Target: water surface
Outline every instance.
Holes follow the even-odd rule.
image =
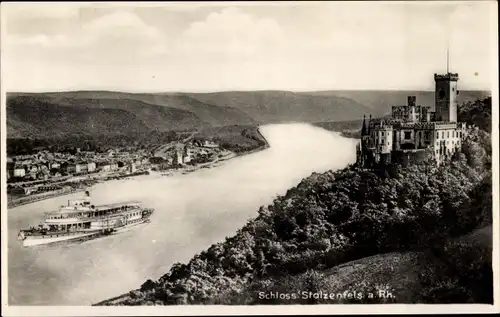
[[[116,202],[126,200],[139,200],[156,210],[147,226],[113,236],[81,243],[55,247],[23,248],[16,239],[18,229],[38,224],[44,213],[67,203],[68,199],[81,198],[81,193],[59,197],[10,209],[8,213],[8,296],[10,305],[89,305],[139,287],[148,278],[157,279],[167,272],[174,262],[187,262],[193,255],[233,234],[251,218],[256,216],[259,206],[270,204],[276,196],[282,194],[312,173],[341,168],[355,160],[355,140],[343,138],[337,134],[307,124],[278,124],[261,126],[261,131],[271,147],[263,151],[236,158],[212,169],[203,169],[190,174],[168,177],[156,175],[141,176],[128,180],[116,180],[98,184],[92,188],[91,197],[95,204]]]

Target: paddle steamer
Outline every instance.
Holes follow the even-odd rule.
[[[43,221],[37,228],[21,229],[18,235],[18,239],[22,241],[23,246],[33,246],[66,241],[73,241],[91,239],[115,233],[141,224],[150,222],[150,217],[155,209],[142,207],[141,203],[137,201],[126,202],[103,205],[98,206],[91,204],[89,191],[86,191],[86,197],[82,199],[70,200],[66,206],[61,206],[59,210],[53,212],[47,213]]]

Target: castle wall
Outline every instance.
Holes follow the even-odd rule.
[[[429,162],[432,158],[429,151],[424,149],[419,150],[405,150],[393,151],[391,155],[391,159],[392,163],[401,164],[399,165],[406,166],[416,164],[421,164]]]
[[[400,149],[403,149],[416,148],[415,143],[416,143],[416,139],[415,130],[410,128],[405,128],[407,129],[401,129],[399,135],[399,145]]]

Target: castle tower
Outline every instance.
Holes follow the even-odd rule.
[[[367,135],[367,130],[366,123],[365,119],[366,117],[367,116],[363,115],[363,123],[361,131],[361,136],[363,136]]]
[[[436,121],[457,122],[457,98],[458,94],[457,83],[459,78],[458,73],[449,73],[449,52],[447,52],[447,74],[434,74],[435,86],[435,111]]]
[[[416,120],[416,96],[409,96],[407,97],[408,103],[408,109],[409,107],[408,115],[408,119],[407,117],[408,122],[415,122]]]

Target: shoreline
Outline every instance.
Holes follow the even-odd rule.
[[[262,134],[260,130],[260,125],[258,125],[257,128],[257,133],[260,137],[261,139],[264,143],[264,145],[262,145],[254,149],[247,152],[241,153],[236,155],[239,156],[246,155],[258,152],[266,149],[270,147],[270,146],[267,140]]]
[[[264,144],[252,150],[240,153],[229,151],[230,153],[222,157],[218,157],[213,161],[199,164],[195,166],[162,171],[153,172],[155,174],[159,173],[162,176],[167,176],[167,177],[192,173],[205,168],[210,169],[218,166],[223,162],[239,157],[259,152],[270,147],[270,145],[260,131],[259,126],[257,126],[257,132]],[[75,193],[85,191],[84,187],[71,190],[66,190],[50,193],[38,194],[41,196],[27,196],[10,200],[8,200],[8,209],[41,201],[52,198],[59,197]],[[103,183],[114,179],[116,178],[109,178],[105,176],[101,178],[89,178],[84,181],[94,181],[97,183]],[[126,174],[119,177],[125,179],[136,176],[143,175],[136,172],[129,175]],[[148,170],[149,175],[153,175],[151,170]]]
[[[249,151],[238,153],[232,152],[227,155],[217,159],[211,162],[202,163],[198,165],[190,167],[186,167],[177,169],[173,169],[164,171],[157,171],[163,176],[167,176],[167,177],[191,173],[195,172],[199,170],[208,168],[209,169],[214,168],[218,166],[222,163],[238,157],[244,156],[259,152],[269,148],[270,146],[267,140],[261,133],[259,127],[257,127],[257,132],[264,144],[256,148]]]
[[[41,196],[32,195],[34,196],[27,196],[19,198],[15,198],[11,200],[8,201],[7,206],[8,209],[13,208],[20,206],[38,202],[52,198],[63,196],[84,191],[85,189],[81,188],[77,188],[79,189],[65,190],[54,192],[49,192],[42,194],[38,194]]]

